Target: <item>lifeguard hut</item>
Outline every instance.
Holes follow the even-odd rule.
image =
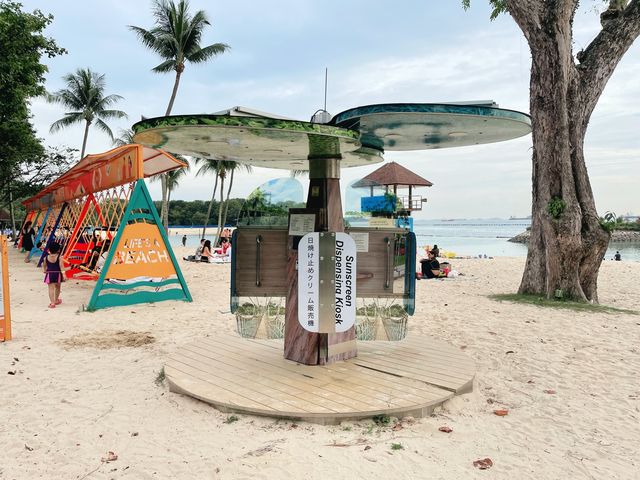
[[[352,185],[352,188],[369,189],[370,195],[361,197],[361,211],[370,213],[375,217],[383,217],[399,219],[407,219],[413,211],[421,211],[423,204],[427,201],[426,197],[414,194],[413,188],[422,187],[432,187],[433,183],[395,162],[391,162],[384,165]],[[398,189],[408,189],[408,195],[398,195]],[[404,225],[409,226],[411,222],[405,221]],[[382,189],[384,194],[380,195]]]

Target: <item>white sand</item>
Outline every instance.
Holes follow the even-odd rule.
[[[168,302],[87,313],[78,310],[87,301],[93,284],[83,282],[63,284],[63,306],[50,311],[41,273],[33,266],[24,264],[12,249],[10,259],[14,340],[0,345],[0,479],[220,478],[227,479],[417,479],[430,478],[579,479],[639,479],[640,463],[636,453],[640,444],[640,316],[581,313],[494,302],[486,294],[516,291],[524,263],[524,259],[464,260],[453,263],[466,276],[455,279],[418,282],[418,312],[411,320],[410,335],[432,335],[465,350],[478,364],[475,392],[451,400],[431,418],[420,419],[398,430],[369,428],[370,422],[348,423],[331,428],[241,415],[236,423],[224,423],[228,416],[201,402],[169,392],[166,386],[153,383],[167,356],[195,337],[234,331],[234,317],[228,313],[228,266],[181,263],[195,302]],[[600,272],[601,303],[640,311],[640,263],[606,262]],[[92,342],[91,333],[122,330],[137,332],[137,338],[127,338],[134,347],[113,348],[113,342],[126,336],[104,335],[103,348],[64,345]],[[471,462],[488,456],[495,464],[489,472],[475,469]],[[115,462],[100,463],[110,450],[119,456]],[[491,413],[498,408],[510,410],[505,418]],[[454,429],[450,435],[437,430],[444,424]],[[391,443],[402,444],[403,450],[392,451]],[[353,446],[327,446],[336,442]]]

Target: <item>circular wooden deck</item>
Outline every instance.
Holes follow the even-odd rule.
[[[171,391],[195,397],[214,406],[224,412],[234,412],[309,421],[314,423],[331,424],[383,414],[400,417],[407,415],[422,417],[430,414],[434,408],[455,395],[472,391],[475,367],[472,360],[450,345],[427,337],[411,337],[399,342],[358,342],[358,358],[325,366],[305,366],[283,359],[283,345],[281,340],[250,340],[231,335],[216,335],[216,337],[205,338],[183,347],[171,357],[165,367],[165,374]]]

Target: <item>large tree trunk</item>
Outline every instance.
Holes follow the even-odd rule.
[[[533,188],[531,237],[524,275],[519,289],[519,293],[597,302],[597,283],[599,267],[606,251],[610,235],[601,226],[586,168],[583,147],[587,127],[592,111],[615,67],[630,44],[638,26],[634,23],[633,30],[621,31],[621,25],[606,25],[601,33],[584,52],[579,53],[581,64],[576,66],[572,53],[572,25],[576,2],[567,0],[549,4],[540,0],[527,5],[512,0],[507,2],[509,11],[521,28],[530,45],[532,60],[530,103],[533,132]],[[634,0],[625,15],[637,15],[639,0]],[[610,40],[622,32],[619,44]]]
[[[218,176],[216,173],[215,177],[214,188],[212,194],[211,199],[208,206],[207,215],[204,224],[201,238],[205,238],[206,234],[206,230],[211,213],[214,201],[215,201],[215,195],[217,190],[218,180]]]

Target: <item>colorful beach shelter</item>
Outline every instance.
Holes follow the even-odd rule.
[[[87,306],[90,311],[100,308],[166,300],[191,300],[190,294],[144,181],[148,177],[186,166],[184,162],[163,151],[134,144],[116,148],[102,154],[87,156],[38,194],[24,202],[28,212],[47,212],[48,219],[42,222],[42,237],[44,250],[40,259],[41,263],[50,245],[55,242],[62,246],[62,259],[67,278],[97,281]]]

